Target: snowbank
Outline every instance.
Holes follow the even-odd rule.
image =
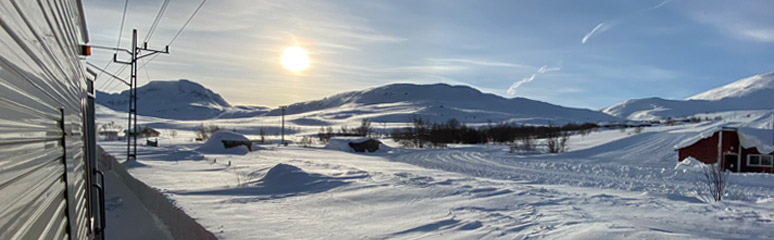
[[[295,196],[320,192],[326,191],[336,187],[348,184],[348,183],[339,179],[320,174],[308,173],[297,167],[292,165],[282,163],[278,163],[270,169],[255,188],[251,189],[251,193],[257,195],[266,195],[275,197],[280,196]]]
[[[379,141],[375,138],[363,137],[332,137],[329,141],[325,148],[325,149],[342,151],[347,152],[355,152],[353,148],[348,143],[361,143],[368,140],[373,139]],[[385,151],[391,148],[380,142],[378,151]]]
[[[249,139],[242,135],[238,133],[227,131],[219,131],[214,133],[213,133],[211,137],[203,144],[198,148],[196,150],[203,153],[218,154],[239,154],[243,155],[249,152],[248,148],[245,146],[238,146],[226,149],[222,140],[239,141],[249,141]]]
[[[321,175],[308,173],[295,166],[281,163],[279,163],[270,169],[264,177],[263,182],[264,186],[278,188],[301,188],[304,186],[309,185],[324,179],[326,178]]]
[[[692,157],[689,157],[685,159],[677,162],[674,169],[676,171],[682,171],[682,173],[699,173],[703,172],[705,165],[704,163],[699,161]]]

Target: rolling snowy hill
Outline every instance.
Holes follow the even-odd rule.
[[[670,100],[659,98],[648,98],[629,100],[625,102],[611,106],[601,111],[614,116],[635,120],[651,120],[664,119],[670,117],[683,117],[703,113],[709,113],[740,110],[759,110],[774,109],[774,101],[772,101],[774,94],[774,72],[748,77],[718,88],[698,94],[685,100]]]
[[[179,80],[175,81],[153,81],[138,88],[138,114],[140,115],[182,120],[194,120],[209,119],[217,117],[225,118],[236,117],[246,117],[255,116],[265,112],[266,108],[260,107],[232,106],[218,94],[197,83],[187,80]],[[128,111],[129,92],[127,90],[120,93],[111,94],[97,91],[96,103],[117,111]]]
[[[409,122],[413,115],[435,122],[444,122],[452,118],[467,123],[482,123],[508,121],[535,124],[560,124],[572,122],[580,123],[589,122],[611,122],[621,120],[600,112],[586,109],[570,108],[524,98],[507,99],[493,94],[487,94],[466,86],[452,86],[445,84],[422,85],[410,84],[393,84],[364,90],[341,93],[319,100],[297,103],[288,106],[286,112],[290,120],[299,125],[311,125],[318,126],[344,122],[356,122],[363,118],[368,118],[375,122],[383,122],[398,123]],[[219,95],[197,83],[187,80],[177,81],[154,81],[138,89],[138,110],[140,115],[180,120],[198,120],[219,118],[274,117],[281,115],[281,109],[270,110],[259,107],[232,106]],[[128,91],[118,94],[109,94],[98,92],[97,103],[117,111],[127,111]]]
[[[536,124],[583,122],[615,121],[620,119],[599,112],[586,109],[569,108],[524,98],[507,99],[496,95],[484,93],[467,86],[453,86],[445,84],[419,85],[413,84],[393,84],[359,91],[348,92],[335,95],[319,100],[292,104],[287,107],[286,114],[301,114],[310,119],[315,119],[319,121],[333,121],[342,119],[367,117],[376,122],[408,122],[413,115],[435,122],[443,122],[453,118],[466,123],[479,123],[509,121]],[[281,114],[278,108],[267,113],[267,117]]]

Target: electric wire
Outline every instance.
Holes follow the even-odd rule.
[[[182,33],[186,28],[195,16],[196,16],[207,1],[208,0],[203,0],[197,7],[191,15],[182,26],[170,41],[167,45],[167,46],[171,46]],[[143,68],[149,63],[153,61],[159,55],[154,55],[147,61],[142,65],[138,68]]]
[[[171,46],[178,38],[184,31],[189,24],[198,14],[204,5],[207,1],[208,0],[202,0],[202,1],[192,13],[186,21],[177,32],[167,45],[167,46]],[[139,65],[138,70],[140,69],[144,69],[145,66],[154,60],[158,56],[160,55],[157,54],[152,56],[147,60],[140,66]],[[128,65],[124,65],[123,67],[114,73],[114,75],[119,75],[123,73]]]
[[[164,0],[149,30],[148,34],[145,39],[144,42],[149,42],[157,28],[165,12],[168,7],[170,0]]]
[[[123,29],[124,27],[127,14],[128,4],[129,0],[125,0],[123,9],[122,18],[118,33],[119,33],[117,41],[116,48],[119,48],[122,39],[123,33]],[[102,69],[108,69],[108,68],[114,60],[110,59],[106,64],[104,68]],[[101,72],[95,77],[95,81],[99,82],[97,81],[102,74],[102,72]],[[104,88],[106,84],[104,82],[102,85],[103,89]],[[114,54],[117,54],[118,50],[116,50]]]

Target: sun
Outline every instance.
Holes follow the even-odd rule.
[[[288,70],[295,73],[298,73],[304,70],[308,67],[310,61],[307,55],[306,50],[302,48],[297,46],[292,46],[294,47],[289,47],[285,49],[281,57],[281,65]]]

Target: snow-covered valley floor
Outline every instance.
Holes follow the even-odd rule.
[[[475,239],[484,238],[522,239],[528,238],[567,239],[764,239],[774,237],[774,176],[765,174],[732,174],[727,200],[719,203],[706,202],[697,191],[699,187],[696,174],[675,168],[676,157],[670,146],[712,124],[706,123],[687,126],[649,128],[638,134],[613,130],[594,133],[588,136],[574,136],[570,141],[574,151],[562,154],[521,155],[508,153],[507,147],[495,145],[452,146],[446,149],[401,149],[371,154],[358,154],[320,148],[282,147],[270,145],[246,154],[203,154],[194,150],[200,145],[181,138],[163,141],[159,148],[139,147],[139,162],[128,164],[130,173],[149,185],[159,189],[201,224],[221,239],[374,239],[397,238]],[[125,153],[125,143],[108,141],[99,143],[119,158]]]

